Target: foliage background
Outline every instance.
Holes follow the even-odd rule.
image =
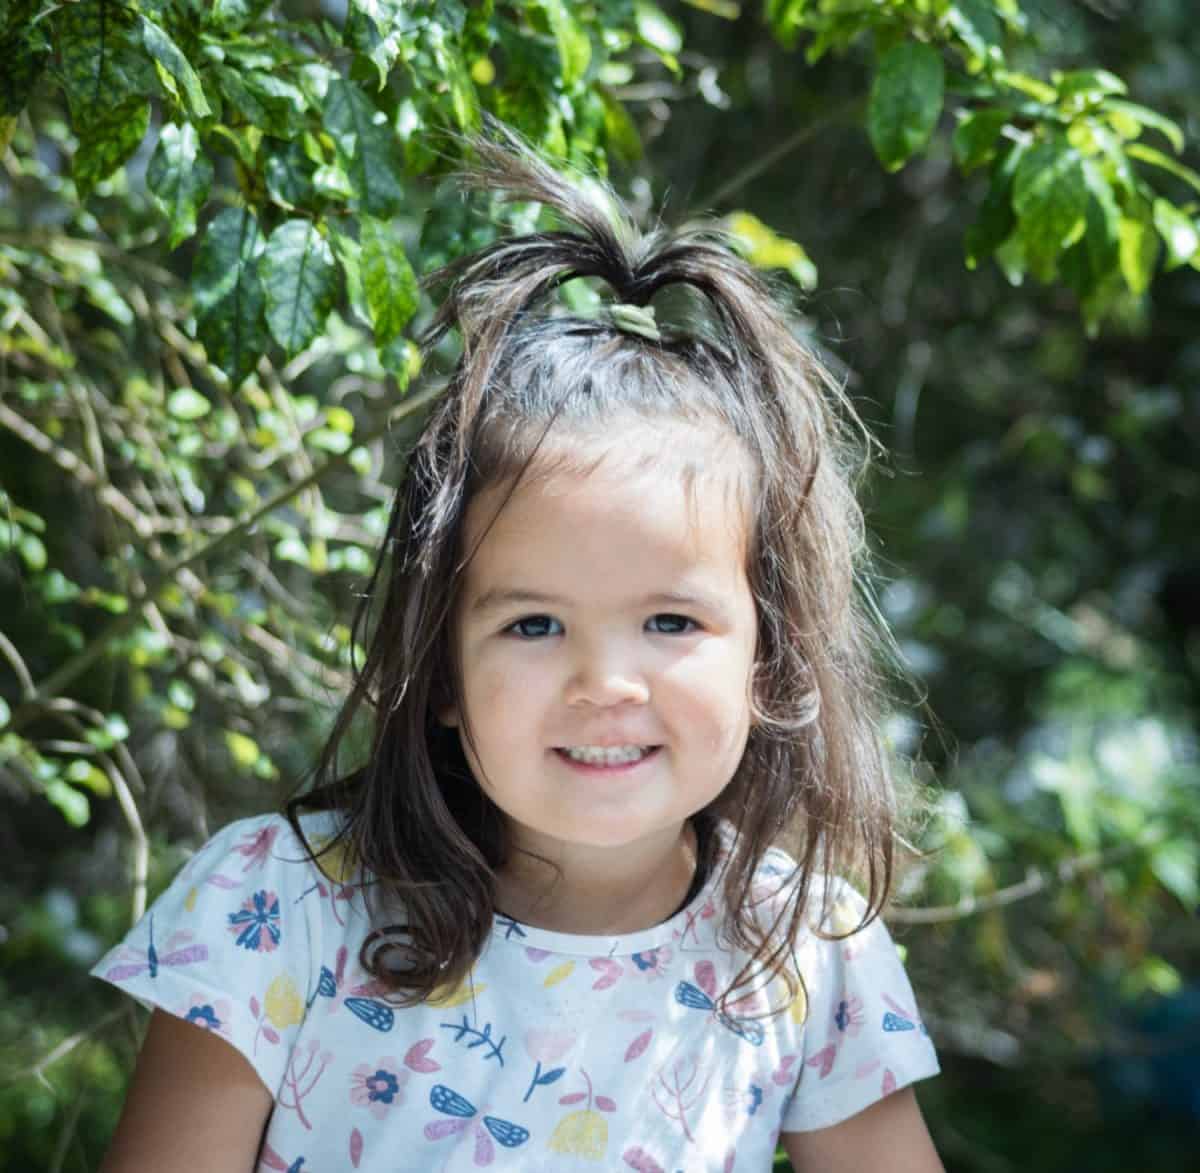
[[[554,155],[605,171],[641,210],[722,215],[754,261],[787,276],[811,341],[844,373],[857,404],[889,451],[866,486],[883,609],[924,695],[898,707],[888,730],[899,759],[935,788],[936,809],[894,921],[946,1072],[920,1095],[949,1170],[1180,1168],[1194,1151],[1200,1100],[1196,723],[1200,665],[1197,435],[1200,425],[1195,145],[1200,122],[1200,34],[1187,0],[788,2],[656,6],[626,2],[266,4],[260,1],[34,4],[0,3],[0,615],[0,1057],[0,1168],[93,1169],[115,1120],[141,1020],[84,972],[212,828],[278,802],[305,774],[349,667],[349,614],[379,534],[405,442],[436,385],[418,381],[411,335],[428,311],[415,276],[539,212],[464,204],[442,179],[459,149],[443,132],[469,130],[490,110]]]

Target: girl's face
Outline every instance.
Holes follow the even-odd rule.
[[[715,798],[734,775],[747,742],[757,613],[745,571],[747,523],[740,484],[745,459],[700,433],[663,433],[644,423],[622,431],[620,454],[609,451],[590,472],[532,470],[496,516],[508,486],[480,491],[467,508],[464,549],[476,551],[467,570],[454,623],[462,669],[462,700],[476,744],[463,746],[475,777],[508,818],[515,845],[563,863],[572,849],[677,843],[684,820]],[[574,763],[564,751],[586,747],[650,749],[639,762]],[[707,470],[697,472],[689,495],[681,448],[700,457]],[[461,711],[451,708],[440,715],[447,724],[460,724]]]

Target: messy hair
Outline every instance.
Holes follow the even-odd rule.
[[[496,128],[472,143],[477,161],[462,179],[469,188],[551,209],[560,228],[506,237],[445,267],[431,279],[444,296],[423,342],[431,350],[453,329],[461,335],[462,353],[407,459],[379,560],[356,610],[352,628],[366,655],[314,770],[319,786],[288,804],[294,828],[305,809],[337,809],[351,853],[405,920],[368,937],[360,962],[405,1005],[464,980],[493,927],[496,874],[512,850],[503,815],[471,775],[458,730],[444,727],[435,715],[463,695],[452,622],[472,551],[463,549],[464,513],[481,489],[518,483],[548,439],[567,439],[627,417],[694,422],[736,439],[752,472],[746,570],[758,617],[750,728],[743,758],[722,793],[695,818],[699,830],[727,819],[736,833],[721,867],[727,941],[751,958],[725,994],[779,975],[795,990],[788,964],[802,929],[827,900],[826,874],[854,875],[866,892],[864,924],[879,913],[891,885],[895,801],[878,735],[880,700],[872,623],[855,587],[863,553],[863,525],[853,488],[865,462],[865,438],[840,386],[795,333],[772,290],[711,223],[640,232],[619,200],[602,184],[555,171],[512,135]],[[605,288],[614,302],[644,308],[671,286],[692,305],[688,324],[644,336],[608,318],[566,314],[555,300],[560,285],[579,277]],[[754,874],[772,845],[786,846],[797,861],[783,900],[764,918]],[[373,716],[370,751],[362,767],[339,776],[338,749],[364,704]],[[710,860],[716,835],[704,834]]]

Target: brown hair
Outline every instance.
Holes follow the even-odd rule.
[[[751,956],[728,992],[777,973],[794,986],[786,966],[802,926],[813,917],[809,899],[820,873],[855,875],[867,890],[866,922],[878,914],[891,885],[895,800],[878,737],[880,692],[873,664],[874,629],[854,587],[863,550],[862,519],[852,488],[865,460],[864,435],[839,386],[794,333],[767,285],[711,225],[641,234],[611,191],[556,172],[508,133],[495,127],[491,137],[472,141],[479,161],[464,182],[510,200],[535,200],[554,212],[566,227],[501,239],[434,275],[435,286],[447,292],[424,340],[431,349],[454,327],[461,332],[463,351],[407,462],[390,517],[384,549],[353,618],[356,637],[379,607],[364,660],[314,771],[321,786],[287,804],[296,831],[301,810],[337,808],[356,860],[405,911],[406,923],[377,932],[363,948],[362,965],[409,1005],[465,978],[493,927],[495,871],[509,851],[503,816],[471,776],[457,731],[440,725],[434,712],[461,694],[450,625],[469,553],[461,549],[465,508],[482,487],[519,481],[548,434],[568,435],[623,413],[701,421],[736,437],[755,470],[748,575],[758,612],[752,725],[743,758],[722,794],[696,818],[706,829],[727,818],[738,833],[723,873],[727,940]],[[556,314],[551,298],[572,278],[598,279],[620,303],[646,307],[667,286],[689,289],[704,317],[685,329],[663,328],[659,339],[621,330],[609,320]],[[764,924],[751,886],[765,851],[779,842],[799,861],[774,924]],[[365,764],[344,777],[337,773],[338,748],[364,703],[374,712],[371,748]]]

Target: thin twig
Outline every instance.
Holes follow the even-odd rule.
[[[78,654],[45,679],[37,688],[37,696],[55,696],[105,655],[112,644],[135,626],[140,618],[140,609],[157,598],[183,568],[212,557],[222,551],[280,507],[348,462],[352,448],[345,453],[333,455],[300,481],[289,483],[251,512],[244,515],[226,531],[195,550],[176,559],[148,581],[145,595],[128,611],[109,624]],[[386,434],[397,422],[433,401],[442,393],[439,386],[407,398],[374,429],[360,437],[356,446],[362,446]],[[30,718],[33,705],[27,702],[13,710],[11,727],[17,729]]]
[[[8,429],[50,459],[85,487],[95,490],[98,499],[127,521],[142,538],[149,538],[153,532],[153,523],[122,493],[111,484],[102,483],[96,472],[69,450],[57,444],[48,436],[0,401],[0,424]]]
[[[768,170],[784,157],[801,146],[818,133],[840,123],[852,121],[848,116],[859,113],[863,106],[863,99],[855,98],[831,109],[826,116],[806,125],[781,143],[753,161],[706,197],[698,202],[696,206],[702,209],[714,208],[722,204],[748,184]]]
[[[74,1050],[77,1046],[104,1031],[116,1021],[125,1015],[126,1009],[123,1004],[91,1026],[63,1040],[46,1055],[30,1067],[16,1074],[10,1082],[16,1082],[31,1077],[37,1080],[50,1090],[54,1090],[45,1078],[45,1070]]]
[[[36,687],[27,666],[15,646],[1,630],[0,633],[0,650],[9,661],[20,682],[23,696],[32,697],[36,692]]]
[[[928,924],[954,921],[1015,903],[1038,894],[1054,884],[1067,884],[1083,873],[1097,870],[1148,846],[1163,838],[1160,831],[1104,851],[1094,851],[1062,861],[1049,871],[1030,867],[1022,881],[983,895],[968,894],[954,904],[921,908],[891,907],[886,914],[886,921],[895,924]]]

